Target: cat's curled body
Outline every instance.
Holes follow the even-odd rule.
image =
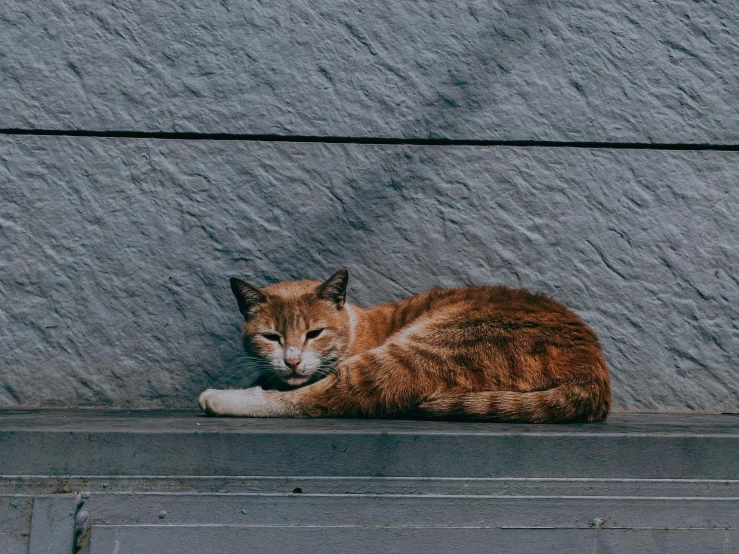
[[[260,417],[404,417],[544,423],[602,421],[610,409],[610,385],[607,367],[596,335],[579,317],[557,302],[537,293],[500,286],[482,286],[428,291],[397,302],[364,309],[345,303],[348,273],[342,269],[324,283],[309,281],[282,282],[261,290],[237,278],[230,281],[245,320],[242,338],[248,355],[253,356],[264,370],[261,382],[271,384],[269,391],[260,386],[238,390],[208,390],[200,395],[199,404],[207,414]]]

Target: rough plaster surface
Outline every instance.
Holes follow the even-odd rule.
[[[362,305],[392,300],[428,288],[480,283],[503,283],[543,291],[568,304],[597,330],[601,337],[612,372],[617,409],[739,410],[739,276],[739,197],[736,193],[738,153],[512,148],[421,147],[29,137],[0,139],[0,405],[50,405],[190,406],[205,386],[238,386],[247,382],[251,369],[240,365],[239,330],[241,319],[226,278],[238,274],[260,284],[291,278],[324,278],[341,265],[350,268],[350,299]]]
[[[739,11],[731,1],[676,0],[672,1],[630,0],[615,2],[488,0],[458,2],[394,0],[324,2],[316,0],[258,1],[161,1],[92,3],[78,0],[4,1],[0,7],[0,127],[71,129],[267,133],[319,135],[610,141],[730,143],[739,142],[739,35]]]

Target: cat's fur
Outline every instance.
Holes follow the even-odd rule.
[[[596,335],[579,317],[557,302],[537,293],[500,286],[484,286],[428,291],[400,301],[364,309],[345,303],[348,272],[341,269],[324,283],[305,281],[284,282],[261,289],[235,278],[230,282],[245,320],[242,337],[247,353],[265,368],[260,386],[239,390],[206,390],[199,398],[200,407],[209,414],[260,417],[319,417],[324,416],[445,418],[537,423],[602,421],[610,409],[610,383],[606,364]]]

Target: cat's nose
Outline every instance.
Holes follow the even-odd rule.
[[[298,366],[302,360],[302,356],[300,350],[293,347],[289,347],[285,353],[284,360],[285,364],[293,370],[296,370]]]

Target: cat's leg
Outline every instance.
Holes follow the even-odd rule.
[[[382,346],[347,359],[339,365],[336,371],[323,379],[308,386],[286,392],[276,393],[270,400],[279,403],[278,411],[289,412],[299,417],[376,417],[399,415],[410,412],[442,385],[440,365],[435,361],[418,355],[418,349],[398,342],[389,342]]]
[[[417,350],[402,341],[392,341],[380,347],[349,358],[340,364],[335,372],[313,384],[287,392],[266,391],[258,387],[241,390],[208,390],[201,394],[199,401],[200,406],[207,414],[254,417],[349,417],[398,415],[409,411],[441,386],[438,376],[440,370],[432,360],[419,358]]]
[[[237,390],[224,390],[208,389],[199,396],[199,404],[201,409],[210,415],[254,417],[294,417],[299,415],[294,406],[283,397],[284,393],[272,390],[267,391],[258,386],[252,388]]]
[[[433,320],[423,318],[391,338],[382,345],[342,361],[333,373],[310,385],[289,391],[265,391],[258,387],[244,390],[208,390],[201,395],[199,404],[208,414],[256,417],[368,417],[400,415],[411,412],[437,391],[449,388],[454,381],[453,362],[439,346]]]

